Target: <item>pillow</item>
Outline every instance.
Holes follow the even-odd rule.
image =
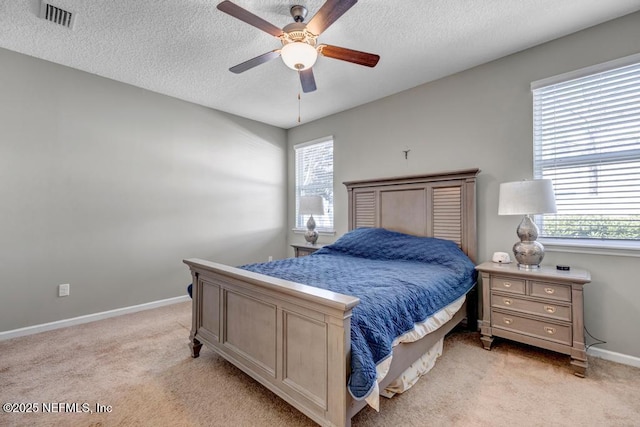
[[[432,263],[448,264],[453,260],[466,260],[473,265],[469,259],[454,242],[437,238],[415,236],[380,228],[359,228],[348,232],[341,237],[334,243],[323,248],[315,253],[319,254],[323,253],[327,254],[332,253],[379,260],[402,260]]]

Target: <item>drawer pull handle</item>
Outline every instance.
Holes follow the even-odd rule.
[[[512,300],[507,298],[503,299],[504,304],[506,305],[510,305],[512,304]]]
[[[509,282],[503,282],[504,287],[509,288],[513,285]]]
[[[556,308],[554,306],[550,306],[546,305],[548,306],[544,306],[545,311],[549,313],[554,313],[556,312]]]
[[[545,293],[550,294],[550,295],[555,293],[555,290],[552,288],[547,288],[549,287],[545,288],[544,289]]]
[[[547,334],[551,335],[555,334],[556,331],[555,328],[551,327],[544,327],[545,332],[547,332]]]
[[[512,319],[510,318],[505,318],[507,317],[503,318],[504,323],[508,325],[512,323]]]

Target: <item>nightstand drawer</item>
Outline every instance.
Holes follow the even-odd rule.
[[[297,257],[301,257],[309,255],[315,252],[316,250],[317,249],[313,249],[299,248],[297,251]]]
[[[547,283],[543,282],[531,282],[531,296],[539,297],[547,299],[551,299],[571,302],[571,287],[567,285],[563,285]]]
[[[553,303],[527,300],[509,295],[502,295],[494,292],[491,297],[491,303],[492,307],[505,309],[532,314],[559,320],[571,321],[571,306]]]
[[[293,244],[291,245],[294,249],[294,255],[296,258],[310,255],[322,248],[322,245],[317,245],[297,244]]]
[[[507,330],[517,333],[520,333],[550,341],[568,345],[572,345],[572,333],[570,325],[562,325],[523,317],[509,313],[491,310],[491,326],[495,328]]]
[[[505,292],[520,294],[525,295],[525,280],[521,280],[516,278],[501,276],[493,276],[491,279],[491,290],[499,290]]]

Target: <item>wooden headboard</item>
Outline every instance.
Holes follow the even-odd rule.
[[[476,223],[476,179],[479,169],[464,170],[433,174],[344,182],[348,192],[348,226],[349,230],[361,227],[380,227],[413,235],[442,238],[456,242],[472,261],[476,263],[477,246]]]

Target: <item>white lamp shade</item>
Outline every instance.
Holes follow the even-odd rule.
[[[281,50],[281,56],[285,64],[291,69],[300,71],[305,70],[313,66],[317,60],[318,52],[313,46],[303,42],[292,42],[283,46]]]
[[[550,213],[554,213],[557,211],[554,192],[551,179],[542,179],[538,180],[510,182],[500,184],[498,215],[520,215]]]
[[[299,202],[299,214],[304,215],[324,215],[324,211],[323,200],[322,196],[301,196]]]

